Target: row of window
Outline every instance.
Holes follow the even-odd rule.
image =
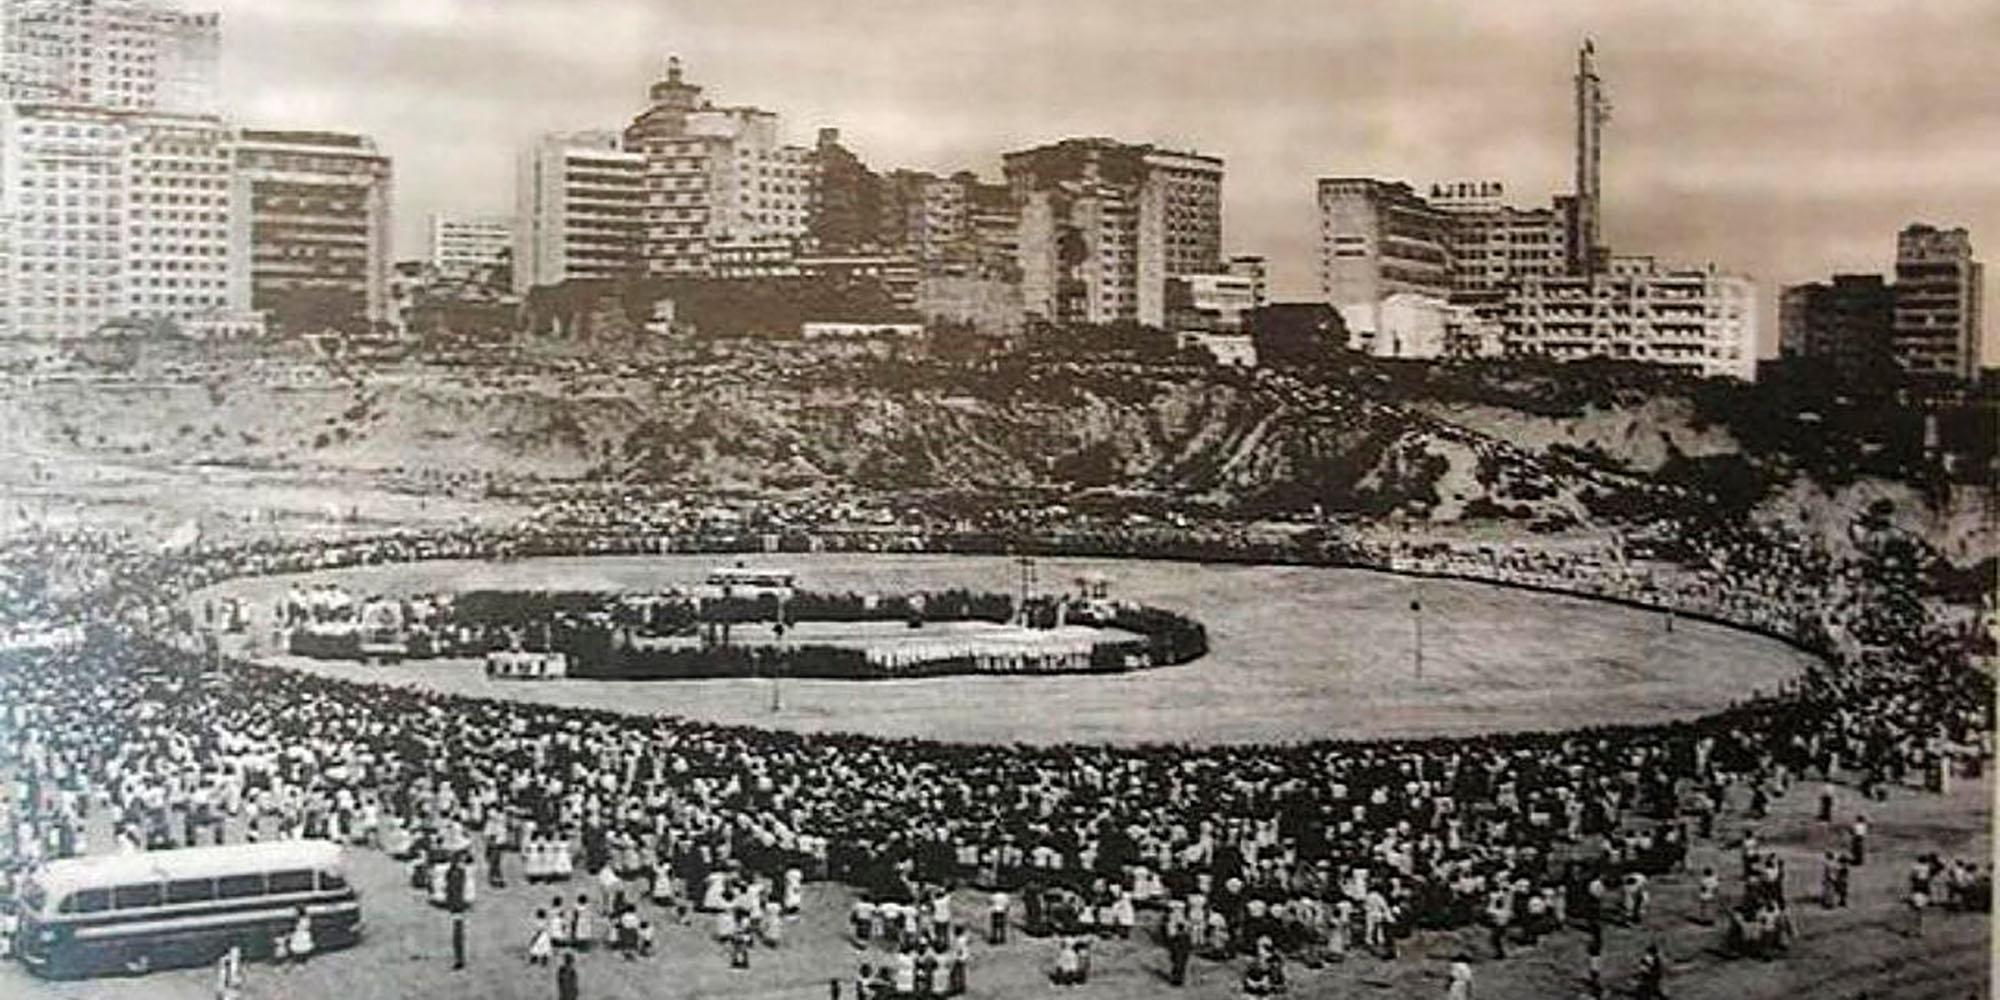
[[[259,874],[228,876],[216,879],[195,879],[135,884],[106,889],[81,890],[65,898],[59,910],[65,913],[92,913],[221,900],[246,899],[269,895],[346,889],[346,880],[334,873],[296,870]]]

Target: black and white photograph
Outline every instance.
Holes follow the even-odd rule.
[[[595,1000],[1978,1000],[1995,995],[1995,671],[2000,668],[2000,345],[1987,337],[2000,233],[2000,4],[1959,0],[0,0],[0,996],[13,1000]]]

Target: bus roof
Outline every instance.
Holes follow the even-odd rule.
[[[293,869],[322,869],[338,865],[342,855],[341,846],[325,840],[296,840],[224,845],[62,859],[48,863],[34,873],[34,880],[56,899],[75,889],[105,887],[157,881],[221,877],[227,875]]]

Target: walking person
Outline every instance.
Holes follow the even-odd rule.
[[[295,963],[302,964],[309,958],[315,947],[310,918],[305,907],[299,907],[296,912],[296,920],[292,931],[286,943],[289,957]]]
[[[1868,833],[1868,825],[1865,815],[1857,815],[1850,828],[1849,841],[1849,860],[1852,867],[1861,867],[1865,865],[1866,855],[1866,844]]]
[[[464,915],[456,912],[451,919],[451,936],[453,955],[453,971],[461,971],[465,968],[466,960],[466,938]]]

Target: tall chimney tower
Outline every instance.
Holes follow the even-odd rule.
[[[1610,106],[1594,62],[1594,42],[1587,38],[1579,50],[1575,86],[1576,126],[1574,197],[1571,207],[1569,258],[1570,273],[1584,275],[1597,273],[1604,265],[1607,252],[1601,241],[1601,187],[1600,172],[1603,126],[1609,119]]]

